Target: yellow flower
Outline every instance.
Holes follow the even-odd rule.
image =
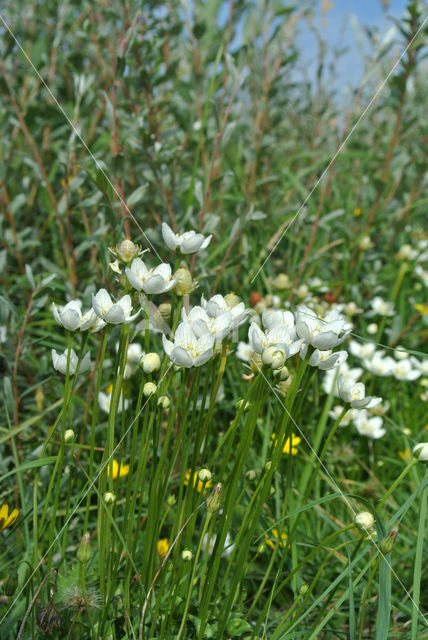
[[[273,535],[274,539],[273,541],[266,532],[265,537],[266,543],[273,551],[278,545],[280,549],[281,548],[286,548],[287,533],[283,532],[280,535],[277,528],[274,528],[269,532]]]
[[[194,471],[193,478],[193,486],[196,490],[199,493],[212,486],[212,484],[210,480],[204,483],[198,478],[198,474]],[[188,486],[190,481],[190,471],[187,471],[185,475],[184,484],[186,486]]]
[[[16,520],[19,514],[19,509],[14,509],[9,516],[9,507],[7,504],[3,504],[0,509],[0,532],[13,524]]]
[[[291,450],[291,455],[295,455],[298,453],[297,446],[301,443],[301,438],[292,433],[290,437],[286,441],[283,448],[283,453],[290,454],[290,448]],[[271,441],[277,442],[275,433],[273,433],[271,437]]]
[[[410,460],[411,458],[411,452],[409,448],[404,449],[406,450],[400,451],[399,450],[398,454],[402,460],[406,461],[406,462]]]
[[[169,542],[168,538],[162,538],[164,539],[159,539],[156,546],[157,546],[157,552],[161,559],[162,559],[167,555],[169,548]]]
[[[357,206],[356,208],[355,206],[354,212],[354,216],[359,217],[357,216],[361,215],[362,211],[361,207]]]
[[[428,304],[421,304],[417,303],[419,304],[415,304],[415,309],[420,313],[423,315],[428,315]]]
[[[129,474],[129,465],[120,464],[114,459],[109,462],[107,470],[107,477],[111,477],[110,476],[111,471],[113,479],[115,479],[118,477],[123,477]]]

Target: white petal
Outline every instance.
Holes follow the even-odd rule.
[[[178,242],[178,241],[175,235],[169,226],[165,223],[163,223],[162,226],[162,233],[163,239],[165,243],[171,250],[175,250],[177,248]]]

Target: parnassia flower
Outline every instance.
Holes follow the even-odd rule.
[[[179,234],[175,234],[169,226],[165,222],[162,225],[162,234],[164,241],[169,248],[174,251],[178,249],[181,253],[186,254],[196,253],[208,247],[212,237],[211,235],[204,237],[201,233],[197,233],[193,230]]]
[[[117,303],[114,303],[106,289],[101,289],[97,294],[92,296],[92,302],[93,308],[97,316],[107,323],[116,324],[129,323],[139,315],[140,311],[133,315],[131,315],[132,309],[131,297],[128,295],[123,296]]]
[[[62,354],[58,354],[54,348],[51,352],[52,357],[52,361],[54,369],[65,375],[67,370],[67,355],[68,353],[66,349]],[[78,356],[72,348],[70,352],[69,367],[69,375],[73,375],[76,371],[78,360]],[[91,368],[90,353],[88,352],[81,360],[79,372],[83,373],[87,371]]]
[[[413,449],[413,453],[418,460],[420,461],[427,462],[428,460],[428,443],[417,443]]]
[[[351,331],[351,326],[341,314],[335,309],[328,311],[324,318],[320,318],[309,308],[305,306],[300,306],[295,314],[296,324],[296,330],[299,337],[302,338],[305,344],[310,344],[315,348],[321,350],[326,350],[333,349],[344,341]]]
[[[149,295],[165,293],[174,287],[176,282],[172,277],[170,265],[163,263],[152,269],[147,268],[142,259],[136,258],[131,262],[131,267],[125,269],[126,276],[132,287],[139,291],[143,291]]]
[[[188,322],[181,322],[175,331],[174,342],[169,341],[163,334],[162,339],[165,352],[172,362],[180,366],[187,368],[204,365],[212,356],[215,339],[210,332],[205,333],[199,337],[194,332]]]
[[[216,294],[207,301],[202,295],[201,304],[202,307],[211,318],[216,318],[226,312],[230,312],[232,318],[233,328],[238,327],[244,323],[250,310],[247,310],[244,303],[239,300],[236,295],[230,294],[224,297],[220,294]]]
[[[192,330],[198,338],[207,333],[211,333],[213,336],[216,342],[220,342],[229,334],[233,327],[233,318],[231,312],[227,311],[223,311],[215,317],[210,317],[206,311],[200,306],[194,306],[187,315],[184,309],[182,311],[182,322],[190,324]]]
[[[91,328],[97,318],[92,308],[83,314],[81,311],[82,302],[77,299],[69,302],[64,306],[57,306],[53,301],[52,305],[52,309],[54,317],[58,324],[62,326],[66,329],[73,332],[79,329],[83,331]]]
[[[340,366],[347,360],[348,354],[346,351],[342,351],[334,352],[330,349],[321,351],[316,348],[311,355],[308,361],[309,365],[313,366],[325,371],[330,370],[336,367]],[[304,348],[304,353],[306,350]]]
[[[363,409],[357,413],[353,420],[354,425],[359,433],[363,435],[372,439],[378,439],[384,436],[387,430],[382,427],[383,419],[379,416],[368,417],[367,410]]]
[[[394,306],[393,302],[388,302],[384,300],[379,296],[375,296],[370,302],[371,307],[376,314],[384,316],[390,316],[394,315]]]
[[[360,409],[371,408],[379,404],[382,400],[382,398],[378,397],[365,396],[365,385],[360,382],[354,382],[351,380],[347,379],[342,375],[338,375],[337,386],[340,398],[345,402],[350,404],[353,409]]]

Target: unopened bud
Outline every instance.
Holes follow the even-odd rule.
[[[359,247],[362,251],[366,251],[374,246],[369,236],[364,236],[360,239],[359,243]]]
[[[187,268],[179,268],[175,273],[173,277],[176,282],[174,290],[177,295],[183,296],[189,293],[194,289],[195,285],[192,276],[190,272]]]
[[[75,438],[75,433],[73,429],[69,429],[65,431],[64,436],[64,442],[68,444],[69,443],[73,442],[73,441]]]
[[[110,505],[114,503],[116,499],[116,495],[111,492],[106,492],[104,495],[104,500],[107,505]]]
[[[287,367],[283,366],[274,372],[274,374],[278,379],[279,377],[280,382],[287,380],[290,375],[290,373]]]
[[[266,548],[266,546],[264,542],[262,542],[258,545],[257,549],[257,553],[259,554],[263,554],[265,552]]]
[[[156,392],[157,386],[152,382],[146,382],[143,388],[143,394],[145,397],[149,397]]]
[[[172,304],[164,302],[166,303],[162,303],[158,306],[158,310],[161,315],[162,319],[166,322],[169,322],[171,313],[171,305]]]
[[[170,404],[170,399],[165,395],[161,396],[158,399],[157,405],[164,409],[165,409],[169,408]]]
[[[420,461],[423,462],[427,462],[428,460],[428,443],[417,443],[413,449],[413,453],[415,457],[416,458]]]
[[[149,374],[159,369],[161,365],[161,361],[159,355],[154,352],[143,355],[140,361],[140,365],[143,369],[144,373]]]
[[[272,283],[274,287],[280,290],[287,289],[291,288],[291,284],[292,284],[288,275],[284,273],[281,273],[274,279]]]
[[[41,386],[39,386],[36,390],[35,395],[35,399],[38,413],[41,413],[43,410],[44,400],[45,396],[43,390]]]
[[[300,595],[305,595],[307,592],[309,588],[309,586],[305,583],[303,583],[300,587],[299,591]]]
[[[380,546],[381,551],[385,554],[389,553],[392,549],[398,534],[398,527],[396,526],[391,529],[391,530],[381,543]]]
[[[90,541],[90,535],[87,531],[83,536],[77,554],[78,561],[83,564],[87,563],[90,558],[90,547],[89,549]]]
[[[186,549],[183,550],[181,556],[183,561],[188,562],[189,562],[192,560],[193,556],[193,554],[191,550],[186,548]]]
[[[224,299],[226,303],[229,308],[233,308],[235,306],[240,303],[240,299],[235,293],[231,292],[225,296]]]
[[[208,512],[213,513],[219,509],[220,505],[220,496],[222,489],[221,483],[218,483],[211,494],[206,503]]]
[[[356,516],[354,521],[356,525],[363,529],[365,531],[372,529],[374,525],[375,521],[374,516],[369,512],[365,511],[360,513]]]
[[[247,480],[252,481],[257,477],[257,472],[254,470],[248,470],[245,475],[247,479]]]
[[[250,403],[241,398],[236,403],[236,405],[235,405],[238,410],[242,408],[243,408],[243,411],[247,411],[249,409],[250,405]]]
[[[268,472],[270,470],[272,463],[273,462],[269,460],[265,463],[264,469]]]
[[[132,242],[130,239],[124,239],[120,244],[116,246],[115,252],[122,261],[128,263],[139,253],[140,247]]]
[[[175,495],[171,494],[167,497],[167,502],[168,506],[172,506],[175,505],[176,501],[176,499]]]
[[[203,483],[209,482],[212,478],[212,474],[209,469],[205,468],[199,470],[198,475],[199,480]]]
[[[263,352],[262,356],[262,360],[265,365],[269,365],[275,370],[281,368],[284,364],[287,355],[284,349],[279,348],[275,347],[267,347]]]

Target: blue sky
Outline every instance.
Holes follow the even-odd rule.
[[[320,10],[321,0],[317,4],[317,11],[313,22],[320,31],[322,38],[328,43],[330,51],[327,61],[333,62],[338,76],[335,86],[339,92],[346,86],[357,86],[362,78],[364,65],[362,52],[358,40],[356,23],[361,29],[365,26],[377,30],[381,41],[393,24],[390,17],[401,19],[405,12],[407,0],[390,0],[388,10],[383,10],[381,0],[330,0],[331,9],[326,12],[322,19]],[[299,39],[302,57],[300,68],[312,82],[315,78],[318,50],[317,38],[307,23],[301,23]],[[333,46],[347,47],[348,51],[335,60],[332,51]],[[362,39],[368,51],[366,39],[362,33]]]

